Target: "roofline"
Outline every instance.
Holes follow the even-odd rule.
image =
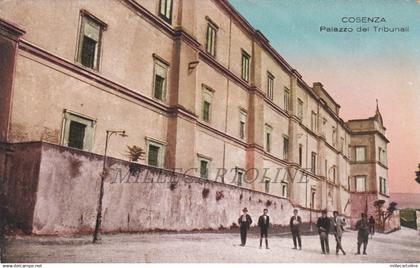
[[[214,0],[215,3],[218,4],[228,12],[244,30],[260,44],[280,65],[283,69],[291,75],[295,75],[297,78],[299,84],[316,100],[320,103],[320,97],[316,95],[312,87],[307,84],[303,79],[301,74],[289,64],[279,52],[271,45],[269,41],[260,30],[255,29],[239,12],[228,0]],[[333,113],[335,118],[338,118],[339,123],[346,129],[350,132],[350,130],[343,119],[334,112]],[[340,109],[341,107],[331,96],[324,88],[323,90],[327,95]],[[322,106],[329,112],[328,105],[321,103]]]

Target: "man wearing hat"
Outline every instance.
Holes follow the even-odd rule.
[[[300,227],[302,223],[301,217],[298,214],[298,210],[296,209],[294,209],[293,213],[295,215],[290,218],[290,227],[293,239],[294,246],[293,249],[297,249],[297,245],[299,246],[299,250],[303,249],[302,248],[302,246],[300,234]]]
[[[365,255],[367,254],[366,251],[369,235],[369,226],[367,216],[365,213],[362,213],[361,216],[362,218],[356,222],[356,228],[358,231],[357,247],[357,251],[356,255],[359,255],[360,253],[361,244],[363,244],[363,254]]]
[[[321,217],[319,217],[316,225],[318,229],[321,244],[322,254],[329,254],[329,245],[328,236],[330,228],[330,220],[327,216],[327,211],[323,209]]]
[[[247,232],[250,227],[252,223],[252,219],[251,219],[250,215],[247,214],[248,211],[246,207],[242,210],[243,212],[243,214],[239,217],[238,222],[240,229],[241,242],[241,246],[245,246],[246,242],[247,234]]]

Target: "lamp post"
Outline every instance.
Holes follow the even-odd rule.
[[[113,134],[117,134],[123,137],[127,137],[126,133],[125,135],[125,130],[107,130],[106,133],[105,147],[103,161],[103,166],[101,176],[100,192],[99,193],[97,212],[95,228],[93,238],[93,243],[97,243],[100,239],[99,235],[102,221],[102,207],[104,191],[104,184],[106,176],[106,162],[107,156],[108,142],[110,138]]]

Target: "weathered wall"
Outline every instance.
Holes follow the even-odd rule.
[[[37,185],[39,172],[41,153],[41,143],[23,143],[21,144],[15,144],[5,147],[0,147],[1,154],[4,161],[0,163],[2,169],[0,184],[0,209],[1,217],[5,217],[11,228],[19,229],[30,234],[32,227],[32,220],[34,208],[36,201]]]
[[[228,228],[236,223],[243,207],[247,207],[255,224],[264,207],[268,208],[274,225],[287,225],[294,208],[288,199],[273,196],[233,186],[178,174],[174,174],[170,171],[158,169],[136,164],[131,165],[131,169],[139,169],[138,173],[130,173],[130,167],[129,162],[108,158],[110,170],[106,179],[104,199],[103,222],[103,230],[107,232],[121,231],[128,232],[155,230],[166,230],[181,231]],[[45,143],[42,143],[42,154],[33,220],[33,227],[32,232],[36,234],[54,234],[91,232],[94,227],[99,189],[99,181],[102,164],[102,157],[98,155],[79,151]],[[302,209],[300,213],[304,222],[309,222],[309,211]],[[318,217],[317,212],[312,212],[312,222]]]

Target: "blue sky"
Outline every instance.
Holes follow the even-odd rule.
[[[268,37],[272,44],[279,52],[293,61],[295,57],[309,56],[321,59],[332,56],[345,58],[352,57],[372,58],[381,57],[395,57],[396,52],[410,55],[420,59],[420,5],[416,1],[394,0],[360,1],[340,0],[295,0],[291,1],[281,0],[231,0],[231,2],[238,10],[255,28],[259,29]],[[387,22],[377,24],[373,23],[363,24],[372,27],[376,25],[393,27],[402,26],[410,26],[410,33],[320,33],[318,28],[322,25],[342,27],[364,25],[355,23],[341,23],[341,17],[356,17],[372,17],[376,16],[385,18]]]

